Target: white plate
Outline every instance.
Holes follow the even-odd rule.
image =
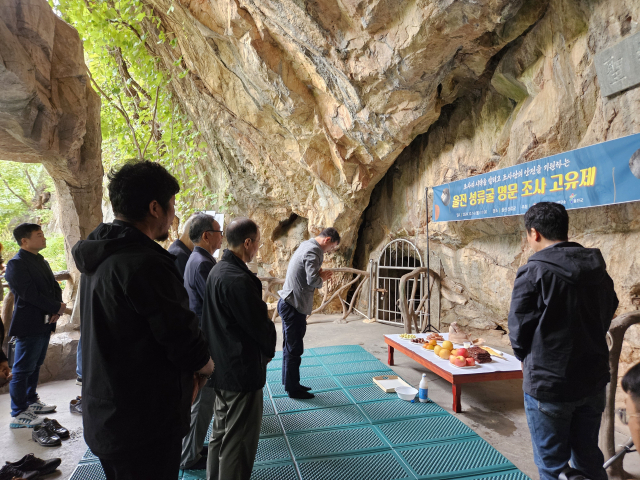
[[[476,364],[472,366],[468,366],[460,367],[454,364],[450,363],[453,367],[460,369],[473,369],[478,368],[482,365],[480,364]]]

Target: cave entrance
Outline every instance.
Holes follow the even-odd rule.
[[[419,251],[415,245],[408,240],[398,239],[391,242],[386,245],[379,256],[376,277],[376,321],[399,326],[404,326],[399,305],[399,285],[401,277],[417,268],[422,267],[422,259]],[[415,303],[416,308],[423,294],[423,279],[421,275],[417,280],[419,283],[414,298],[407,301]],[[407,292],[412,292],[414,279],[407,282]],[[424,314],[420,312],[420,320],[422,323]]]

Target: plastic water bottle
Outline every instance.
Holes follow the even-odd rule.
[[[419,398],[420,402],[425,403],[429,402],[428,401],[428,384],[426,376],[426,374],[423,374],[419,386]]]

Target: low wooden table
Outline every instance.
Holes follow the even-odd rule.
[[[457,413],[461,412],[461,384],[514,379],[523,379],[523,374],[521,368],[514,356],[503,354],[510,359],[504,365],[496,364],[505,360],[495,360],[496,365],[492,365],[491,371],[482,372],[483,366],[488,364],[481,364],[477,372],[470,373],[472,369],[461,369],[459,374],[452,371],[457,368],[449,364],[448,360],[435,359],[435,354],[426,350],[422,352],[417,350],[415,346],[406,341],[400,340],[398,335],[385,335],[385,342],[388,346],[388,362],[389,366],[394,366],[394,350],[398,350],[404,354],[452,384],[453,404],[453,411]],[[434,361],[428,360],[427,355],[434,357]],[[418,334],[417,337],[426,337],[426,334]],[[444,339],[449,335],[443,334]],[[414,344],[421,348],[421,344]],[[517,362],[515,366],[513,361]]]

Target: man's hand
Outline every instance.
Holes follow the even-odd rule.
[[[3,361],[5,362],[0,363],[0,387],[2,387],[8,383],[11,380],[12,376],[11,370],[9,369],[7,361]]]
[[[333,272],[322,270],[324,269],[320,269],[319,274],[320,278],[324,281],[326,281],[333,277]]]
[[[57,314],[52,316],[49,322],[50,324],[55,323],[56,323],[60,316],[61,315]]]
[[[205,385],[214,370],[214,362],[210,357],[208,363],[202,368],[198,371],[194,373],[194,385],[192,395],[192,405],[195,400],[199,392]]]
[[[57,314],[60,315],[64,314],[66,308],[66,304],[65,303],[61,303],[61,306]]]

